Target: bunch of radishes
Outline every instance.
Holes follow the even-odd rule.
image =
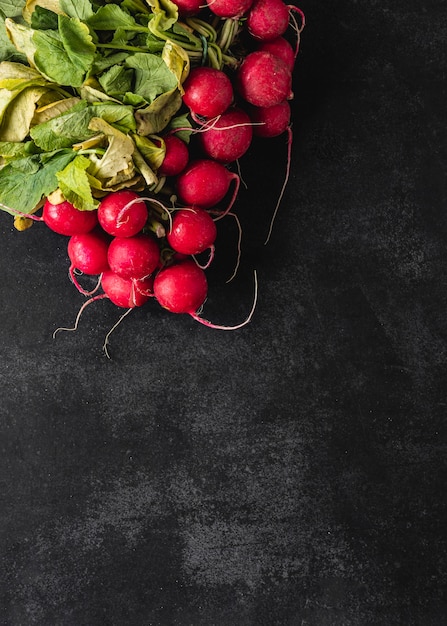
[[[43,221],[56,232],[69,237],[68,246],[71,279],[81,293],[91,297],[81,308],[100,298],[109,298],[115,305],[129,310],[142,305],[153,297],[166,309],[175,313],[187,313],[200,322],[213,328],[232,329],[241,327],[251,319],[256,301],[256,272],[254,304],[246,320],[235,326],[220,326],[203,319],[199,313],[207,295],[206,270],[213,260],[218,221],[229,214],[238,219],[231,211],[239,191],[240,177],[231,168],[249,149],[254,135],[267,138],[287,133],[288,156],[285,182],[272,218],[273,222],[288,176],[290,163],[292,74],[299,47],[300,33],[304,26],[304,16],[301,10],[280,0],[207,0],[207,7],[203,8],[203,0],[174,0],[182,17],[211,15],[216,22],[226,21],[237,62],[217,68],[206,65],[192,67],[183,85],[183,106],[190,119],[191,127],[173,129],[161,135],[165,151],[164,159],[157,172],[162,184],[155,193],[143,195],[129,189],[111,192],[101,200],[95,211],[80,211],[62,198],[49,197],[45,202],[41,218],[28,216]],[[90,291],[79,285],[78,274],[99,276],[96,287]],[[290,25],[295,33],[294,47],[284,36]],[[301,17],[299,27],[294,16],[295,11]],[[188,142],[182,132],[188,131]]]

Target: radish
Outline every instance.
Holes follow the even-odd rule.
[[[161,165],[158,169],[158,174],[161,176],[175,176],[182,172],[186,166],[189,160],[189,151],[185,142],[175,135],[168,135],[163,138],[166,150],[164,159]]]
[[[172,220],[172,225],[171,229],[167,235],[167,240],[169,244],[176,252],[187,255],[196,255],[208,249],[214,250],[214,244],[217,234],[217,229],[214,221],[208,212],[203,209],[197,207],[192,209],[182,209],[176,212]]]
[[[101,281],[101,284],[105,294],[115,305],[125,308],[132,308],[141,306],[147,302],[153,295],[153,286],[154,282],[152,277],[141,280],[126,279],[119,276],[110,270],[103,273]]]
[[[140,280],[152,274],[158,265],[160,257],[160,250],[154,239],[148,234],[141,233],[130,237],[115,237],[109,245],[107,257],[110,269],[123,279],[136,279]]]
[[[268,107],[252,107],[249,111],[250,117],[254,124],[253,129],[254,134],[260,137],[275,137],[286,131],[290,125],[291,109],[288,101],[284,100],[278,104]]]
[[[286,99],[290,99],[293,95],[291,91],[292,81],[292,75],[289,69],[282,59],[267,51],[258,50],[248,54],[239,68],[236,78],[239,92],[246,101],[256,106],[266,107],[275,105]]]
[[[45,223],[50,229],[59,234],[69,236],[90,232],[98,224],[98,215],[97,210],[85,211],[78,210],[70,202],[66,201],[56,204],[54,204],[47,199],[43,207],[42,218]]]
[[[207,4],[212,13],[220,17],[227,18],[240,18],[250,8],[253,3],[253,0],[207,0]]]
[[[251,144],[253,132],[251,120],[244,110],[237,108],[226,110],[219,118],[209,129],[199,135],[199,140],[202,148],[206,155],[223,163],[227,164],[237,160],[245,154]]]
[[[247,324],[251,319],[255,309],[257,297],[257,277],[255,271],[255,295],[253,305],[249,315],[244,322],[235,326],[228,326],[216,325],[199,316],[198,311],[204,303],[207,296],[208,287],[205,272],[192,261],[187,260],[161,270],[155,278],[153,288],[155,297],[161,306],[173,313],[187,313],[195,320],[204,325],[214,329],[227,330],[235,330]]]
[[[163,269],[156,275],[153,286],[155,298],[162,307],[174,313],[188,313],[194,316],[206,299],[208,286],[205,274],[203,270],[197,266],[195,262],[191,260],[186,260]]]
[[[290,43],[284,38],[284,37],[280,36],[276,38],[268,41],[263,42],[259,45],[258,50],[262,50],[270,52],[276,56],[282,59],[289,69],[291,71],[293,71],[295,63],[295,52]]]
[[[229,78],[223,71],[210,67],[196,67],[191,70],[189,75],[183,85],[184,90],[183,101],[193,114],[201,116],[205,118],[213,118],[221,114],[231,105],[234,96],[232,84]]]
[[[140,232],[146,223],[148,216],[148,211],[145,203],[136,192],[128,190],[120,190],[109,194],[100,202],[98,209],[98,219],[100,224],[105,231],[113,236],[128,237],[132,236]]]
[[[176,178],[176,190],[181,201],[188,206],[198,206],[205,209],[211,208],[218,204],[227,194],[232,181],[235,181],[235,188],[226,211],[230,209],[236,198],[240,183],[239,175],[229,172],[224,165],[211,159],[197,159],[189,164],[185,170]]]
[[[75,270],[78,270],[87,275],[98,275],[109,269],[107,257],[107,253],[110,240],[102,230],[96,229],[91,232],[73,235],[69,240],[67,249],[69,258],[71,262],[69,269],[69,276],[76,287],[83,295],[91,295],[92,292],[84,290],[80,285],[75,275]]]
[[[69,258],[73,268],[79,270],[85,274],[92,275],[97,275],[109,269],[107,258],[107,253],[110,240],[104,232],[98,229],[96,229],[88,233],[77,234],[70,237],[67,248]]]
[[[248,31],[254,38],[265,41],[273,39],[284,34],[288,27],[289,23],[289,7],[281,0],[255,0],[247,16],[247,23]]]
[[[173,4],[175,4],[178,8],[179,15],[183,17],[195,15],[199,13],[204,4],[204,0],[172,0]]]

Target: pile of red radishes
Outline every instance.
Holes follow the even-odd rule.
[[[67,236],[71,279],[82,294],[91,297],[87,303],[100,298],[109,298],[116,306],[128,309],[140,306],[153,297],[163,307],[173,313],[186,313],[205,325],[226,329],[238,328],[250,320],[254,307],[245,321],[235,326],[218,326],[202,318],[199,313],[207,295],[206,270],[213,261],[218,221],[229,215],[237,218],[233,211],[240,184],[239,174],[234,166],[250,147],[254,135],[267,138],[286,134],[290,164],[292,76],[305,16],[301,10],[280,0],[207,0],[207,8],[203,7],[203,0],[174,0],[182,16],[211,15],[216,20],[233,20],[239,32],[232,45],[241,52],[238,62],[218,69],[206,65],[192,66],[184,83],[183,106],[191,122],[191,128],[173,129],[161,135],[165,146],[165,157],[156,174],[164,182],[155,193],[127,189],[113,192],[102,199],[95,211],[80,211],[63,199],[46,199],[41,219],[56,232]],[[79,284],[81,274],[98,276],[95,289],[89,290]],[[183,140],[181,130],[189,132],[189,142]],[[300,27],[294,16],[299,15]]]

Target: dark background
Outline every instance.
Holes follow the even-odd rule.
[[[236,233],[229,222],[221,238],[205,314],[216,323],[234,324],[242,320],[252,304],[254,267],[259,275],[259,301],[251,324],[236,332],[211,331],[185,316],[170,315],[153,302],[128,316],[110,338],[111,361],[101,351],[104,336],[120,315],[109,301],[98,302],[86,310],[76,333],[51,334],[57,326],[71,324],[83,299],[67,280],[66,240],[37,225],[22,234],[12,230],[10,216],[1,215],[0,403],[0,624],[10,626],[112,626],[435,625],[446,623],[446,396],[447,326],[446,58],[447,2],[439,0],[378,2],[371,0],[343,0],[318,3],[302,0],[307,19],[295,79],[293,164],[290,182],[268,247],[262,244],[284,172],[285,137],[252,147],[242,166],[248,190],[241,193],[237,208],[245,230],[241,268],[236,280],[225,286],[224,275],[233,260]]]

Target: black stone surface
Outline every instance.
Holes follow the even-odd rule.
[[[223,273],[215,272],[205,314],[216,322],[230,324],[242,320],[251,304],[255,266],[259,277],[259,301],[252,323],[236,333],[207,330],[187,316],[171,316],[153,304],[133,312],[110,338],[111,361],[101,351],[104,335],[119,317],[110,302],[99,302],[86,310],[77,333],[51,334],[57,326],[71,324],[82,299],[67,280],[66,240],[36,225],[24,234],[12,230],[9,216],[1,215],[0,383],[0,625],[5,626],[227,626],[440,625],[446,623],[446,512],[447,208],[446,51],[447,3],[441,0],[381,2],[350,0],[317,3],[302,0],[307,22],[295,78],[293,165],[290,182],[269,246],[261,245],[284,171],[285,138],[272,141],[266,153],[256,143],[243,165],[248,188],[237,203],[244,229],[243,260],[237,280],[225,287]],[[231,267],[235,233],[230,224],[217,250],[228,250],[227,264]]]

